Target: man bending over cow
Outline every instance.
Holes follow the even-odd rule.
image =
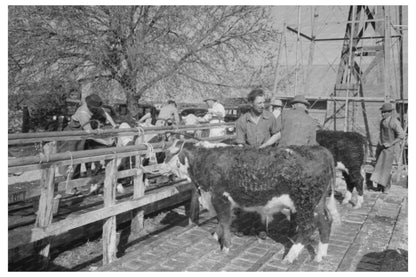
[[[280,131],[279,147],[285,147],[291,145],[316,145],[316,132],[318,128],[317,122],[308,114],[307,107],[309,106],[309,102],[305,98],[303,95],[296,95],[290,102],[293,108],[290,110],[284,110],[281,115],[281,120],[278,120],[278,128]]]
[[[113,127],[117,127],[114,121],[108,113],[106,113],[102,107],[103,103],[101,98],[96,94],[91,94],[85,98],[85,103],[79,107],[76,111],[74,115],[72,115],[71,120],[67,127],[63,130],[68,131],[83,130],[90,131],[93,129],[91,125],[93,117],[105,117]],[[59,152],[74,151],[80,151],[84,150],[85,146],[85,139],[81,140],[65,141],[59,143],[58,146]],[[94,141],[103,145],[109,146],[114,144],[114,138],[93,138]],[[73,171],[72,177],[77,179],[80,175],[80,164],[78,164]],[[60,173],[64,175],[67,174],[67,166],[59,168]]]
[[[248,101],[251,106],[250,112],[244,114],[236,121],[236,143],[241,146],[246,145],[258,148],[260,149],[273,144],[279,139],[278,125],[273,113],[265,109],[265,96],[262,89],[253,89],[248,95]]]

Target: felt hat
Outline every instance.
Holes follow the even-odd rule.
[[[103,103],[102,104],[102,99],[96,94],[89,94],[85,99],[86,102],[88,106],[93,108],[97,108],[101,107]]]
[[[384,103],[381,107],[381,109],[380,107],[381,112],[388,112],[394,110],[393,104],[391,103]]]
[[[271,106],[276,106],[281,107],[283,106],[283,102],[279,99],[272,99],[270,103]]]
[[[309,103],[303,95],[296,95],[290,102],[290,104],[301,103],[306,105],[307,106],[311,105]]]

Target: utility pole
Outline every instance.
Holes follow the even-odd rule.
[[[309,53],[308,64],[307,74],[306,81],[304,85],[305,89],[305,93],[306,95],[310,95],[310,80],[314,55],[315,45],[316,44],[315,39],[314,26],[315,28],[315,21],[318,16],[318,9],[319,8],[315,7],[311,11],[312,16],[311,21],[311,37],[312,39],[310,43]]]
[[[390,16],[390,9],[387,5],[383,7],[384,17],[384,37],[385,35],[384,42],[384,89],[385,101],[386,103],[391,102],[392,96],[391,98],[391,94],[392,88],[390,83],[391,77],[390,69],[391,63],[390,54],[391,56],[391,34],[390,23],[391,25]]]

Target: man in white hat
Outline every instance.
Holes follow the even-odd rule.
[[[270,103],[270,111],[272,112],[276,119],[280,116],[283,108],[283,104],[281,100],[276,98],[273,98]]]
[[[373,181],[373,186],[383,192],[387,192],[391,185],[391,173],[393,161],[399,159],[400,147],[400,142],[405,138],[405,133],[401,126],[399,121],[393,116],[394,107],[392,103],[384,103],[380,109],[382,115],[382,119],[380,123],[380,135],[376,153],[377,162],[374,171],[371,176],[370,180]]]
[[[203,117],[199,119],[199,122],[220,123],[224,122],[225,113],[225,109],[223,105],[218,102],[217,99],[210,97],[212,98],[207,98],[203,101],[208,105],[208,113]],[[220,128],[211,128],[209,137],[220,136],[226,135],[225,134],[225,128],[224,128],[218,127]]]

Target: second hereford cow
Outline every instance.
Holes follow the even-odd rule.
[[[361,207],[364,201],[363,194],[364,182],[363,171],[362,171],[366,156],[366,142],[364,137],[360,134],[356,132],[348,132],[324,130],[318,130],[316,139],[318,143],[329,150],[332,154],[337,165],[337,168],[341,170],[347,187],[346,193],[342,204],[347,204],[351,200],[354,187],[358,194],[356,203],[353,209],[357,209]]]

